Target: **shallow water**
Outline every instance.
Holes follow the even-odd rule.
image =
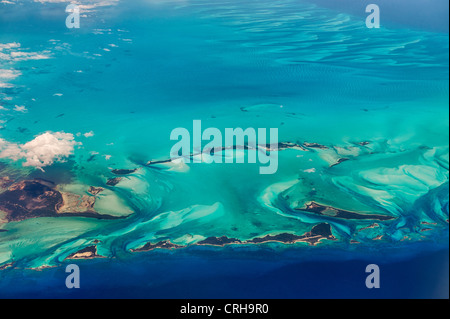
[[[81,261],[91,275],[102,272],[114,288],[114,275],[122,266],[137,274],[166,261],[176,269],[177,264],[216,262],[225,255],[224,264],[233,263],[239,278],[250,268],[261,266],[261,273],[271,273],[268,265],[279,259],[285,267],[319,255],[334,262],[353,260],[375,260],[388,264],[412,258],[420,265],[419,254],[448,249],[448,33],[390,21],[380,29],[366,29],[364,18],[343,7],[340,11],[306,1],[279,0],[219,1],[196,0],[192,1],[113,1],[111,6],[95,8],[81,18],[81,29],[65,28],[65,4],[22,2],[26,5],[0,3],[0,67],[1,71],[0,138],[8,143],[25,144],[46,131],[72,133],[77,143],[71,156],[41,169],[23,166],[24,160],[10,158],[0,142],[0,177],[8,176],[15,180],[42,178],[56,182],[61,190],[85,196],[89,186],[104,187],[94,207],[101,214],[130,216],[115,221],[79,217],[39,218],[0,224],[0,259],[0,266],[13,262],[15,267],[1,271],[1,286],[22,278],[14,294],[41,289],[49,278],[57,277],[67,263],[66,257],[98,240],[97,251],[109,261]],[[192,121],[200,119],[204,128],[278,128],[280,142],[319,143],[328,149],[280,150],[278,172],[273,175],[259,175],[259,164],[205,164],[144,166],[150,160],[166,160],[174,143],[168,139],[173,128],[182,127],[192,130]],[[247,247],[201,249],[195,246],[170,252],[130,253],[146,243],[167,240],[188,246],[213,235],[245,240],[277,233],[303,234],[322,221],[330,224],[336,241],[323,240],[318,246],[270,244]],[[348,211],[394,217],[389,221],[343,219],[298,210],[308,200]],[[131,275],[116,285],[134,287],[144,296],[154,296],[153,288],[136,283],[136,275]],[[140,169],[126,176],[114,187],[106,185],[113,169]],[[223,270],[202,275],[205,266],[188,268],[196,280],[223,276]],[[56,267],[38,274],[23,272],[24,268]],[[172,284],[183,286],[184,277],[170,274]],[[251,250],[252,254],[235,253],[233,249]],[[47,284],[57,290],[58,279]],[[377,222],[379,227],[360,230]],[[341,157],[349,160],[334,166]],[[92,289],[101,289],[97,282]]]

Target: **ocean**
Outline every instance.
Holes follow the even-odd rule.
[[[66,2],[0,1],[0,176],[6,184],[0,189],[0,254],[0,297],[68,298],[448,298],[448,165],[449,161],[448,108],[448,17],[441,15],[448,3],[436,0],[427,12],[419,1],[399,1],[399,7],[381,6],[381,29],[368,29],[365,21],[368,14],[346,1],[339,6],[329,1],[285,0],[81,1],[80,28],[67,29]],[[202,128],[277,128],[279,142],[297,146],[277,151],[278,167],[276,174],[260,175],[259,164],[152,163],[167,160],[175,143],[169,137],[176,127],[192,131],[193,120],[202,120]],[[50,182],[66,204],[70,200],[77,210],[65,207],[64,215],[12,220],[9,197],[13,183],[42,179]],[[283,234],[302,236],[323,223],[331,226],[332,236],[315,244],[272,241],[260,244],[249,243],[252,239]],[[65,266],[74,263],[81,267],[81,289],[67,290]],[[371,290],[365,286],[367,264],[380,265],[382,288]],[[240,240],[241,244],[199,245],[204,240],[223,237]],[[95,246],[97,258],[67,258],[85,248]],[[159,248],[143,252],[133,251],[164,241],[180,246],[176,249]],[[69,216],[84,209],[101,217]],[[90,186],[103,189],[97,196],[88,191]],[[235,156],[246,156],[245,150],[237,150]]]

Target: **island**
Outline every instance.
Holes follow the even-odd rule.
[[[183,248],[186,246],[177,245],[172,243],[168,240],[164,240],[166,241],[161,241],[155,244],[150,243],[150,242],[139,248],[135,249],[131,249],[132,252],[142,252],[151,251],[157,249],[169,249],[167,250],[174,249],[178,249]]]
[[[323,205],[313,201],[308,203],[304,207],[300,208],[296,208],[296,210],[305,212],[312,213],[323,216],[344,219],[371,220],[387,221],[395,219],[395,217],[386,215],[374,214],[365,214],[353,212],[336,208],[329,206]]]
[[[321,223],[312,227],[311,230],[302,235],[297,235],[289,233],[283,233],[271,235],[271,234],[246,240],[242,240],[235,238],[230,238],[224,235],[219,237],[215,237],[213,236],[189,245],[184,246],[171,243],[169,240],[160,241],[155,244],[149,242],[141,247],[134,249],[130,249],[131,252],[146,252],[158,249],[177,249],[195,246],[209,246],[222,247],[230,245],[259,245],[269,243],[293,244],[301,242],[307,243],[313,246],[318,244],[321,240],[337,240],[335,236],[333,235],[331,225],[327,223]]]
[[[74,260],[87,259],[106,258],[103,256],[99,255],[97,251],[97,248],[94,244],[93,246],[89,246],[78,251],[66,257],[65,260]]]

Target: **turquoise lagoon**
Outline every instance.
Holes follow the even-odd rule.
[[[386,20],[380,29],[367,29],[364,10],[360,15],[319,2],[286,0],[216,1],[83,1],[80,29],[66,29],[66,3],[11,1],[0,2],[0,177],[16,183],[40,178],[54,182],[59,192],[91,197],[89,186],[104,188],[96,197],[94,208],[97,213],[121,218],[112,220],[75,216],[33,218],[9,222],[4,211],[0,216],[0,296],[205,297],[296,297],[359,296],[364,286],[364,264],[377,263],[389,269],[389,286],[396,291],[372,296],[448,297],[448,165],[449,161],[448,82],[448,32]],[[174,143],[169,139],[171,131],[178,127],[192,128],[193,120],[202,120],[203,127],[230,128],[278,128],[280,141],[304,146],[278,151],[279,169],[274,175],[259,175],[259,164],[227,164],[147,165],[149,161],[166,160]],[[223,247],[196,245],[207,238],[225,236],[243,241],[268,235],[286,234],[303,235],[322,222],[330,225],[334,238],[312,245],[304,242],[227,245]],[[49,165],[30,165],[35,150],[28,143],[46,133],[63,135],[69,152],[50,157]],[[89,279],[82,282],[91,289],[74,293],[64,289],[65,265],[78,262]],[[337,267],[342,275],[329,291],[306,292],[313,283],[298,268],[309,272],[311,278],[325,278],[328,267]],[[424,275],[430,284],[416,287],[420,294],[412,295],[410,287],[395,287],[397,277],[420,273],[415,267],[435,270]],[[100,258],[89,260],[67,260],[67,256],[94,245]],[[185,248],[133,252],[148,243],[154,244],[165,240]],[[335,215],[336,209],[360,214],[388,216],[388,220],[345,218]],[[322,214],[300,210],[311,201],[335,209]],[[107,184],[117,170],[133,170],[115,186]],[[345,285],[345,275],[363,285]],[[263,290],[255,278],[263,278],[267,283]],[[237,285],[220,285],[224,277]],[[246,289],[240,289],[243,278],[248,278]],[[196,292],[191,289],[193,281],[200,283]],[[302,289],[288,285],[299,282]]]

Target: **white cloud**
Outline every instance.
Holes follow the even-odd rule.
[[[21,144],[12,143],[0,138],[0,158],[10,159],[14,161],[25,160],[23,166],[35,167],[42,170],[42,168],[51,165],[55,162],[61,162],[74,153],[73,152],[75,146],[81,144],[74,140],[73,134],[61,132],[51,133],[49,131],[38,136],[30,142],[21,145]]]
[[[0,159],[3,158],[8,158],[13,160],[16,161],[23,157],[22,150],[21,150],[19,145],[18,144],[10,143],[0,138]]]
[[[9,43],[0,43],[0,61],[3,65],[9,63],[20,61],[34,60],[49,59],[50,55],[49,56],[50,51],[36,52],[26,52],[22,50],[20,43],[14,42]],[[13,80],[22,75],[20,71],[14,69],[10,69],[0,68],[0,88],[11,88],[15,86],[6,82]]]
[[[21,72],[14,69],[4,69],[0,68],[0,88],[10,88],[14,86],[6,82],[6,81],[13,80],[18,77],[22,74]],[[1,57],[0,55],[0,59],[1,61]]]
[[[15,105],[14,110],[14,111],[19,112],[20,112],[24,113],[28,111],[25,106],[21,106]]]
[[[35,60],[50,59],[49,54],[48,56],[49,51],[43,51],[42,53],[34,52],[33,52],[14,51],[10,53],[10,56],[13,61],[22,61]]]
[[[8,80],[12,80],[16,78],[21,75],[21,72],[13,69],[0,69],[0,79]]]
[[[5,44],[0,43],[0,51],[4,51],[2,50],[7,49],[19,48],[21,46],[20,43],[13,42],[11,43],[3,43]]]
[[[0,60],[9,61],[22,61],[35,60],[50,59],[50,51],[34,52],[30,52],[22,51],[21,44],[16,42],[9,43],[0,43]]]

